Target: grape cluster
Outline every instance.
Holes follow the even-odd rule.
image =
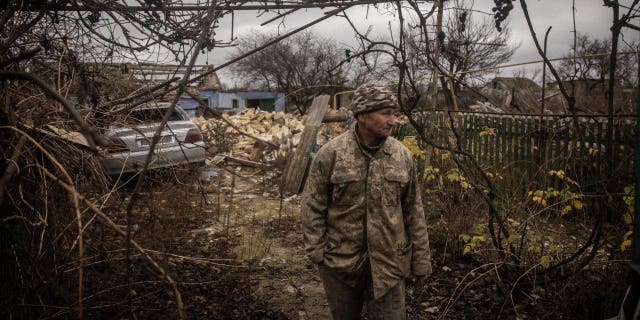
[[[497,31],[502,31],[501,23],[507,18],[509,13],[514,7],[512,2],[516,0],[494,0],[495,7],[491,8],[494,13],[494,18]]]

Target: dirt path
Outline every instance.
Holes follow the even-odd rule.
[[[247,259],[257,266],[253,286],[256,296],[266,301],[276,310],[283,312],[290,319],[316,319],[321,320],[330,318],[322,284],[315,268],[304,253],[297,201],[283,203],[282,213],[280,213],[279,199],[260,197],[245,201],[246,210],[241,210],[251,216],[249,223],[243,223],[240,227],[244,238],[234,250],[240,259]]]
[[[299,198],[295,196],[282,201],[271,193],[259,194],[260,185],[251,179],[237,179],[233,191],[228,186],[220,210],[219,221],[207,227],[217,234],[228,234],[235,239],[233,249],[234,255],[249,266],[252,292],[256,299],[269,305],[274,311],[278,311],[286,315],[287,319],[298,320],[310,319],[327,320],[331,319],[322,284],[315,267],[304,253],[302,235],[300,225]],[[217,200],[217,194],[209,199],[214,204]]]
[[[228,257],[242,267],[229,270],[219,276],[230,278],[221,288],[221,293],[214,297],[223,301],[219,309],[226,313],[230,309],[234,319],[311,320],[331,319],[322,284],[315,267],[304,253],[300,222],[299,197],[291,197],[281,202],[272,185],[263,184],[264,177],[254,171],[243,171],[238,172],[242,177],[230,184],[229,175],[225,177],[221,192],[211,193],[209,198],[212,220],[202,227],[211,236],[228,244]],[[483,264],[469,256],[461,257],[444,243],[437,241],[445,237],[439,234],[432,223],[430,230],[433,272],[427,285],[418,289],[409,283],[407,290],[407,319],[517,319],[556,318],[571,319],[571,317],[555,317],[554,311],[549,309],[542,297],[516,302],[512,295],[517,293],[511,292],[506,295],[500,291],[493,276],[496,271],[492,264]],[[250,317],[242,315],[242,310],[248,309],[255,305],[256,311]],[[582,279],[576,282],[584,284],[594,281]],[[220,208],[216,208],[220,196]],[[235,286],[242,289],[234,292]],[[208,292],[203,299],[212,295]]]

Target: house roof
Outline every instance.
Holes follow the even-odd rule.
[[[522,77],[497,77],[492,80],[493,83],[497,81],[502,83],[508,87],[512,89],[533,89],[537,90],[541,88],[537,83],[530,79]]]
[[[571,86],[591,88],[601,86],[599,87],[603,87],[608,86],[608,81],[609,80],[605,79],[582,78],[584,79],[582,79],[565,80],[561,82],[566,86]],[[551,86],[557,87],[559,83],[554,81],[549,84]],[[615,84],[618,85],[618,83]]]

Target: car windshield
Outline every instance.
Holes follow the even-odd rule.
[[[127,118],[127,122],[131,124],[146,124],[157,123],[161,122],[165,113],[168,108],[150,108],[148,109],[137,109],[130,112]],[[179,121],[184,120],[180,113],[174,110],[170,116],[169,121]]]

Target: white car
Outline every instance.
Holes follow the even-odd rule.
[[[110,126],[107,134],[110,144],[105,152],[103,162],[105,172],[111,176],[126,173],[134,173],[141,170],[148,155],[153,137],[169,106],[168,102],[134,108],[121,120]],[[205,146],[200,129],[189,118],[182,108],[176,106],[174,111],[162,132],[160,139],[156,145],[148,169],[155,169],[187,164],[191,167],[202,168],[205,162]]]

